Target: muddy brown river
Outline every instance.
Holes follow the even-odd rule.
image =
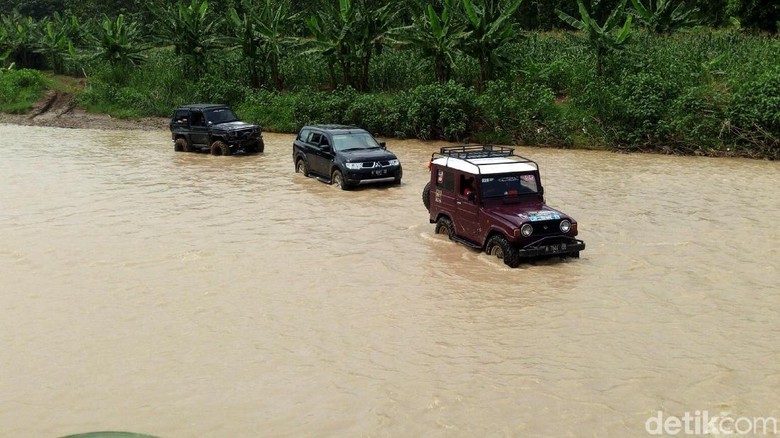
[[[539,161],[548,203],[576,217],[586,248],[580,260],[547,260],[509,269],[498,260],[435,235],[420,198],[430,154],[443,143],[388,140],[405,167],[403,185],[343,191],[293,173],[290,135],[266,134],[266,154],[231,158],[174,152],[166,131],[97,131],[0,125],[0,437],[53,437],[100,430],[122,430],[167,437],[346,436],[615,436],[645,436],[648,417],[703,411],[736,417],[780,417],[780,167],[776,162],[519,148],[520,153]]]

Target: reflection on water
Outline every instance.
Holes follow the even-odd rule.
[[[266,134],[266,154],[236,157],[175,153],[166,132],[115,132],[0,126],[5,145],[0,167],[0,291],[0,436],[59,436],[91,430],[130,430],[160,436],[368,435],[409,436],[558,435],[643,436],[645,420],[661,409],[671,415],[697,410],[753,416],[780,416],[777,393],[780,382],[780,298],[777,294],[780,202],[778,164],[770,162],[636,155],[521,148],[520,152],[540,162],[548,203],[576,217],[588,248],[579,260],[541,261],[509,270],[501,262],[435,235],[420,198],[430,153],[441,144],[391,140],[388,145],[404,163],[404,183],[398,187],[369,187],[347,193],[293,173],[290,135]]]

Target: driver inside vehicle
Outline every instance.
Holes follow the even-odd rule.
[[[461,176],[461,191],[462,195],[469,199],[469,200],[473,202],[476,196],[475,185],[475,178],[471,177]]]

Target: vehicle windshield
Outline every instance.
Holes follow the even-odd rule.
[[[341,151],[380,148],[379,144],[376,141],[369,133],[360,133],[338,134],[333,135],[334,146],[333,146],[335,151]]]
[[[238,119],[234,112],[227,108],[220,108],[218,109],[210,110],[206,113],[209,122],[213,124],[217,124],[230,122],[237,121]]]
[[[483,198],[495,198],[530,194],[534,194],[538,193],[538,183],[535,173],[517,173],[515,174],[485,175],[481,175],[481,190]]]

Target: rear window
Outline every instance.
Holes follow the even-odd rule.
[[[436,186],[444,190],[452,192],[455,188],[455,179],[454,174],[455,173],[443,170],[438,170]]]

